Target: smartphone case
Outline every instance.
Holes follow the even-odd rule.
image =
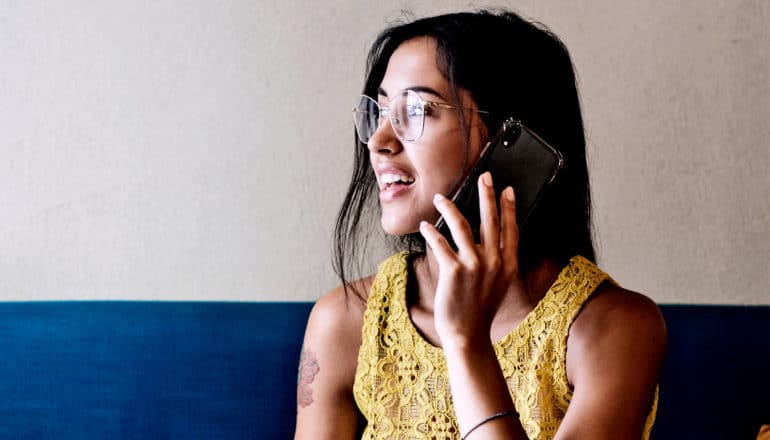
[[[480,175],[487,171],[491,172],[498,202],[503,189],[511,185],[515,191],[517,220],[520,230],[524,229],[529,216],[549,185],[553,182],[563,165],[562,155],[519,121],[510,117],[504,123],[497,135],[484,148],[477,163],[459,188],[451,198],[469,223],[477,243],[479,239],[480,215],[477,182]],[[441,216],[435,226],[449,241],[452,246],[456,249],[451,232]]]

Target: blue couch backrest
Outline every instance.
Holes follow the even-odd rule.
[[[297,365],[305,323],[312,303],[136,302],[39,302],[35,303],[0,303],[0,438],[224,438],[288,439],[293,436]],[[653,438],[754,439],[761,424],[770,422],[770,307],[688,306],[661,305],[669,330],[669,349],[661,379],[660,405]]]

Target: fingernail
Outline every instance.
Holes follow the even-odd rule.
[[[503,192],[504,197],[509,201],[514,203],[515,199],[514,193],[512,187],[508,186]]]
[[[485,172],[481,177],[484,184],[489,187],[492,187],[492,177],[490,172]]]
[[[434,196],[434,201],[441,201],[445,199],[445,198],[442,194],[438,193]]]

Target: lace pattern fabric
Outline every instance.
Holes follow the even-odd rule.
[[[445,359],[441,350],[427,342],[415,328],[409,316],[406,300],[409,258],[408,253],[398,253],[383,262],[373,283],[365,312],[354,389],[356,403],[368,422],[362,439],[414,440],[421,439],[459,439],[460,435],[454,412]],[[571,401],[572,393],[566,374],[566,345],[569,328],[586,300],[602,282],[612,280],[587,259],[577,256],[563,269],[545,296],[517,327],[493,346],[523,426],[530,439],[552,439]],[[657,406],[657,390],[655,400],[647,420],[644,438],[648,438]]]

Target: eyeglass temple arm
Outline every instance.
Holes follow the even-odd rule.
[[[490,112],[482,110],[476,110],[471,108],[465,107],[460,107],[444,103],[437,102],[433,101],[427,101],[423,100],[425,105],[437,107],[449,109],[458,109],[475,111],[479,113],[489,114]]]

